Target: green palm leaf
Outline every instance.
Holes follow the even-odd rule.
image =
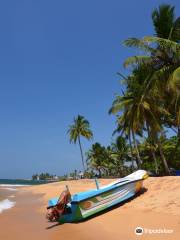
[[[171,80],[170,81],[170,85],[174,90],[178,92],[179,95],[180,93],[180,67],[178,67],[173,73],[170,78]]]
[[[128,39],[123,42],[125,46],[130,47],[134,47],[139,49],[145,52],[150,53],[155,53],[156,51],[155,49],[146,44],[143,40],[143,39],[134,38],[130,38]]]
[[[135,65],[133,66],[139,65],[152,64],[152,58],[149,56],[134,56],[127,58],[124,63],[124,67],[128,67],[130,65]]]
[[[149,44],[151,44],[155,43],[163,49],[169,49],[167,50],[171,49],[171,51],[176,52],[180,50],[180,44],[171,40],[158,37],[150,36],[145,36],[143,39],[143,41]]]

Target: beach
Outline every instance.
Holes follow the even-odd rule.
[[[0,215],[0,224],[1,228],[0,235],[0,239],[4,239],[8,240],[13,239],[18,240],[27,239],[50,239],[54,240],[59,239],[77,240],[92,239],[103,239],[107,240],[111,239],[115,240],[122,239],[126,240],[133,239],[167,239],[178,240],[180,236],[180,178],[172,176],[170,177],[161,177],[155,178],[151,177],[144,181],[144,189],[143,193],[129,201],[112,209],[111,211],[107,211],[95,217],[79,223],[58,224],[54,223],[50,223],[45,219],[46,209],[48,199],[57,196],[63,190],[65,185],[68,185],[71,193],[79,192],[90,189],[95,188],[94,180],[89,179],[66,181],[41,185],[21,187],[12,193],[15,194],[14,200],[16,203],[13,208],[3,211]],[[140,236],[135,235],[135,227],[142,227],[144,230],[144,234]],[[113,181],[112,179],[100,179],[101,186]]]

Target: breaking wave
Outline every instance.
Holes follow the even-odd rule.
[[[7,199],[0,201],[0,213],[2,213],[2,211],[12,208],[15,204],[15,202],[8,200],[10,199]]]

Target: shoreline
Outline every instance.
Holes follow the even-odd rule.
[[[15,199],[17,191],[18,193],[18,188],[23,187],[23,185],[15,185],[3,184],[1,185],[0,183],[0,214],[8,209],[10,209],[15,206],[16,202]]]
[[[17,240],[24,239],[28,240],[33,239],[41,239],[41,235],[45,239],[49,239],[44,233],[45,225],[43,225],[43,221],[44,221],[43,215],[38,213],[38,209],[41,205],[41,198],[42,200],[41,194],[36,194],[36,195],[29,192],[23,191],[22,192],[19,188],[20,191],[17,192],[15,198],[16,203],[14,207],[10,209],[8,209],[4,211],[0,214],[0,224],[1,228],[0,235],[0,239],[4,239],[8,240],[13,239]]]
[[[78,223],[64,224],[50,223],[45,219],[47,200],[52,197],[56,196],[64,189],[64,185],[68,184],[72,193],[87,190],[95,187],[94,181],[85,179],[81,180],[69,181],[32,186],[21,187],[16,193],[15,201],[18,203],[12,208],[3,212],[0,216],[0,222],[1,228],[0,235],[0,239],[4,239],[8,240],[12,239],[16,240],[45,239],[59,240],[58,239],[79,240],[94,240],[100,238],[104,240],[117,240],[121,239],[126,240],[132,239],[137,239],[138,236],[134,233],[135,228],[139,226],[145,229],[173,229],[173,233],[166,234],[160,233],[147,233],[140,237],[143,239],[161,239],[178,240],[180,235],[180,184],[180,179],[177,177],[163,177],[158,179],[150,178],[144,181],[144,186],[148,190],[132,200],[103,213],[85,221]],[[106,184],[112,181],[111,179],[101,179],[100,181],[102,185]],[[11,228],[11,232],[7,230]]]

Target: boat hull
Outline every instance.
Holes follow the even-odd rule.
[[[102,211],[112,207],[131,198],[131,197],[135,196],[136,193],[140,191],[143,185],[143,181],[141,180],[142,181],[138,181],[131,183],[129,183],[123,186],[119,186],[114,189],[105,192],[81,201],[79,202],[73,202],[69,205],[70,211],[69,213],[65,214],[60,217],[59,222],[63,223],[66,222],[74,222],[81,221]]]
[[[134,196],[142,189],[143,185],[143,180],[148,177],[147,172],[143,170],[139,170],[123,178],[119,179],[112,183],[103,187],[84,192],[78,193],[72,196],[71,202],[67,204],[67,211],[59,218],[59,222],[75,222],[80,221],[89,217],[104,210],[108,209]],[[49,200],[49,206],[53,206],[57,204],[58,198]]]
[[[83,218],[85,218],[104,210],[109,208],[126,200],[132,197],[136,194],[137,190],[137,187],[136,186],[138,185],[142,187],[142,181],[137,181],[139,182],[131,183],[130,183],[124,186],[120,186],[112,190],[110,190],[99,195],[86,200],[79,203],[79,207]],[[138,187],[139,188],[138,190],[140,190],[140,188]]]

